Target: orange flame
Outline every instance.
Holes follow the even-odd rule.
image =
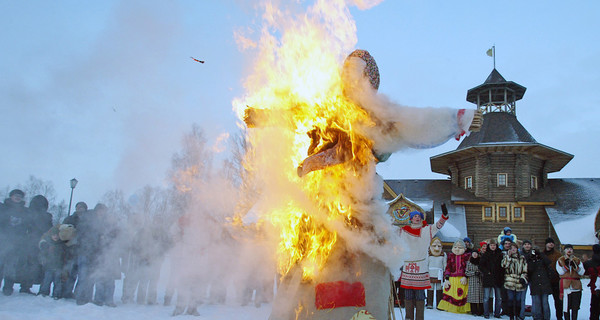
[[[256,171],[262,179],[263,195],[273,203],[263,215],[279,232],[279,244],[277,250],[278,270],[282,276],[297,266],[301,267],[304,279],[312,279],[325,264],[338,236],[331,226],[335,222],[357,226],[348,184],[364,165],[374,161],[371,149],[373,143],[353,130],[357,123],[371,123],[365,111],[343,96],[340,72],[342,61],[356,43],[355,26],[344,1],[319,1],[304,14],[290,16],[289,11],[265,5],[264,24],[258,46],[260,52],[254,70],[245,83],[247,95],[233,102],[240,118],[245,120],[248,126],[261,128],[251,131],[248,138],[255,150],[246,165],[247,169]],[[329,152],[329,157],[338,157],[334,163],[304,171],[307,157],[317,155],[327,158],[323,151]],[[280,39],[275,36],[276,31],[281,34]]]

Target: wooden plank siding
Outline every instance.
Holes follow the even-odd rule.
[[[473,187],[470,191],[477,197],[489,199],[498,202],[509,202],[519,198],[525,198],[530,196],[532,192],[531,185],[531,175],[537,177],[540,188],[545,178],[544,173],[544,164],[542,160],[527,154],[493,153],[495,154],[484,154],[464,159],[458,162],[450,168],[452,176],[452,183],[461,188],[465,189],[465,177],[473,176]],[[498,176],[501,172],[507,174],[507,186],[498,186]]]
[[[527,239],[531,240],[534,245],[544,248],[546,238],[551,237],[558,243],[559,242],[543,206],[524,206],[525,222],[510,222],[502,221],[498,222],[486,221],[482,221],[482,205],[465,205],[466,220],[467,228],[467,234],[476,244],[485,239],[494,238],[495,240],[505,227],[508,226],[512,228],[514,234],[516,234],[519,240],[523,240]]]

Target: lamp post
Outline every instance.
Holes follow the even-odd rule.
[[[71,211],[71,207],[73,195],[73,191],[76,186],[78,182],[79,181],[74,178],[70,180],[70,184],[71,190],[69,206],[68,211],[68,216],[70,215]]]

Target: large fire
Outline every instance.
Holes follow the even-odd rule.
[[[258,127],[260,130],[249,130],[248,138],[254,149],[252,161],[246,164],[248,169],[261,174],[261,186],[263,194],[270,194],[270,206],[262,217],[279,231],[279,242],[277,250],[278,271],[284,276],[295,266],[301,267],[304,280],[313,279],[325,264],[338,236],[334,227],[357,228],[361,226],[360,217],[353,205],[356,201],[348,190],[353,177],[361,174],[362,167],[375,161],[372,151],[372,142],[355,131],[356,124],[374,125],[365,111],[345,97],[341,74],[343,60],[356,44],[355,25],[348,12],[346,1],[319,1],[306,12],[295,16],[286,11],[267,4],[263,18],[265,22],[258,45],[259,51],[254,71],[245,84],[247,95],[233,102],[241,118],[250,127]]]

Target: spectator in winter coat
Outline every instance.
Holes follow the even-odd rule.
[[[563,304],[563,315],[566,320],[576,320],[581,301],[582,287],[580,279],[585,270],[580,259],[574,256],[573,251],[573,246],[569,244],[564,246],[564,255],[559,258],[556,265],[556,269],[560,277],[561,297]]]
[[[2,237],[2,259],[4,263],[4,286],[2,290],[4,295],[12,295],[15,281],[20,283],[20,292],[25,293],[33,294],[30,290],[32,284],[26,278],[24,280],[23,269],[28,257],[28,253],[27,249],[29,244],[28,234],[32,224],[31,214],[25,207],[24,196],[24,192],[18,189],[14,189],[9,193],[9,197],[4,202],[3,210],[0,213],[0,234]]]
[[[502,238],[506,236],[509,237],[512,242],[517,243],[517,237],[516,235],[512,233],[512,229],[508,226],[503,229],[503,231],[498,235],[497,240],[497,242],[503,244],[504,240]]]
[[[507,308],[507,313],[511,320],[513,320],[517,318],[520,312],[521,304],[521,297],[527,285],[527,263],[524,256],[520,255],[518,251],[518,246],[516,243],[512,243],[506,255],[504,256],[501,264],[505,271],[504,282],[504,287],[507,291],[507,296],[508,300],[506,304]]]
[[[470,258],[470,254],[466,252],[463,240],[457,240],[452,247],[452,253],[449,254],[446,269],[444,273],[446,281],[444,283],[444,295],[442,300],[438,306],[438,309],[456,313],[470,313],[470,306],[467,302],[468,288],[467,278],[465,273],[467,263]]]
[[[473,252],[474,245],[469,237],[465,237],[463,240],[463,241],[465,244],[465,248],[466,248],[465,252],[469,253]]]
[[[490,239],[486,252],[482,255],[480,263],[480,269],[482,273],[482,282],[484,289],[484,318],[490,318],[490,311],[493,311],[495,317],[500,317],[502,300],[501,297],[501,288],[503,285],[503,269],[501,266],[503,255],[495,239]],[[492,298],[493,294],[495,301],[493,310],[491,310],[487,301]]]
[[[532,246],[532,244],[530,240],[524,240],[520,249],[520,254],[524,257],[526,261],[528,260],[531,254]],[[526,285],[525,289],[521,295],[521,302],[520,313],[518,316],[521,320],[525,318],[525,303],[528,287]]]
[[[482,277],[481,272],[479,268],[480,262],[480,257],[478,251],[474,251],[471,253],[471,257],[467,263],[466,269],[465,273],[468,279],[468,290],[467,301],[471,306],[471,313],[476,316],[480,316],[484,314],[483,306],[484,298],[482,282]]]
[[[25,266],[23,266],[28,282],[32,284],[41,284],[44,274],[38,259],[39,253],[39,249],[38,245],[41,237],[45,233],[52,227],[52,214],[47,212],[49,204],[47,199],[41,195],[35,195],[30,202],[29,209],[32,221],[28,237],[27,257]]]
[[[68,246],[66,254],[66,261],[67,277],[63,281],[63,292],[62,297],[64,298],[71,299],[75,297],[73,291],[78,274],[77,257],[77,251],[79,246],[76,239]],[[75,212],[64,219],[62,223],[72,225],[77,231],[81,217],[85,215],[88,211],[88,205],[84,202],[78,202],[75,206]]]
[[[38,244],[40,249],[39,258],[44,270],[44,276],[38,294],[44,296],[50,295],[50,286],[54,284],[52,295],[53,299],[60,299],[62,296],[62,277],[64,272],[66,252],[67,248],[66,243],[74,237],[74,228],[70,225],[58,225],[51,228],[42,236]]]
[[[552,267],[550,271],[550,282],[552,289],[552,294],[554,302],[555,313],[557,320],[562,320],[563,312],[562,301],[560,297],[560,278],[555,268],[556,263],[561,256],[560,252],[555,249],[555,241],[551,238],[547,238],[545,241],[545,249],[543,252],[545,256],[549,259]]]
[[[589,276],[590,280],[589,285],[591,291],[590,310],[590,319],[599,320],[600,314],[600,244],[596,244],[592,246],[593,250],[593,254],[592,258],[584,263],[585,274]]]
[[[113,216],[109,215],[107,206],[100,203],[93,209],[97,219],[95,229],[96,227],[98,238],[98,249],[92,261],[92,270],[96,287],[93,303],[99,306],[105,305],[111,307],[117,307],[114,302],[115,280],[121,279],[120,264],[119,259],[120,253],[115,243],[118,238],[118,234],[117,223]]]
[[[532,300],[532,311],[534,320],[550,320],[550,309],[548,300],[548,296],[552,293],[552,289],[550,281],[550,274],[553,266],[549,258],[541,252],[539,248],[533,248],[528,256],[527,260],[529,284]]]
[[[78,272],[78,279],[75,291],[75,296],[77,305],[82,305],[92,301],[93,295],[94,282],[93,273],[97,264],[98,253],[100,249],[101,222],[99,218],[96,210],[92,210],[80,216],[77,227],[77,238],[78,247],[76,251]]]

